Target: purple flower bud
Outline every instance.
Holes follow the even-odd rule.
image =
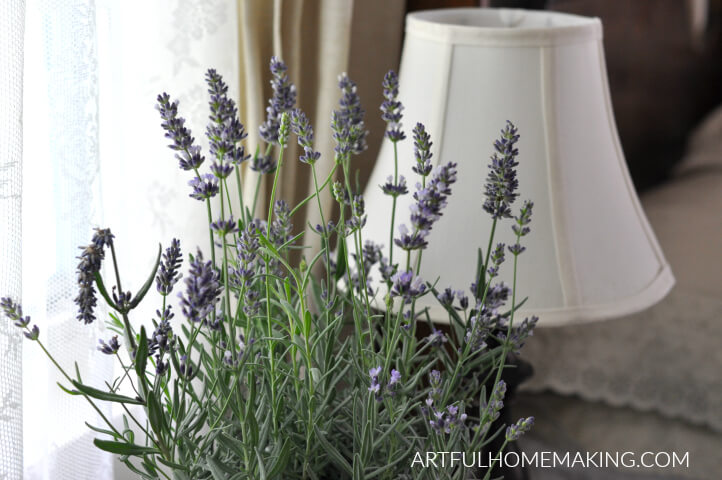
[[[189,181],[189,185],[191,186],[193,191],[189,196],[198,200],[201,201],[214,197],[219,191],[218,179],[213,174],[204,174]]]
[[[534,417],[520,418],[516,423],[506,428],[505,437],[507,441],[515,441],[523,434],[530,430],[534,423]]]
[[[225,220],[221,218],[214,222],[210,223],[210,229],[221,237],[228,235],[228,234],[237,233],[239,230],[237,222],[233,218],[233,216],[229,216],[231,217]]]
[[[397,183],[393,183],[393,176],[388,176],[385,184],[380,186],[384,194],[394,197],[397,197],[408,193],[408,190],[405,177],[404,176],[400,176]]]
[[[117,353],[120,347],[120,344],[118,340],[118,336],[116,335],[109,340],[107,344],[101,339],[99,339],[99,344],[100,344],[97,348],[98,350],[107,355],[113,355]]]

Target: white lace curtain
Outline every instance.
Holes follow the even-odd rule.
[[[200,208],[195,216],[183,176],[165,145],[154,104],[156,95],[166,89],[182,102],[184,112],[200,140],[207,115],[203,74],[210,65],[223,73],[231,86],[237,85],[237,30],[236,3],[223,0],[164,0],[155,2],[98,0],[13,0],[0,2],[0,231],[0,293],[22,301],[25,312],[39,325],[43,342],[67,371],[73,371],[76,360],[86,383],[100,386],[113,375],[111,361],[95,349],[98,338],[104,336],[102,321],[88,327],[75,321],[75,274],[77,247],[88,243],[94,226],[111,226],[116,236],[125,283],[134,290],[147,275],[159,241],[167,244],[172,236],[182,237],[188,247],[207,240],[192,227],[205,217]],[[113,459],[92,447],[92,435],[83,422],[100,425],[96,415],[81,398],[67,396],[55,384],[64,381],[35,345],[21,341],[20,332],[3,318],[0,324],[0,419],[0,479],[101,480],[114,478]],[[138,322],[150,320],[150,308],[135,317]],[[122,468],[114,476],[123,479]]]
[[[22,132],[21,122],[22,108],[22,83],[24,4],[23,0],[10,0],[0,3],[0,258],[2,262],[0,276],[0,295],[20,296],[21,290],[21,250],[20,235]],[[22,471],[22,438],[21,393],[17,387],[21,377],[21,353],[19,332],[3,320],[0,324],[0,350],[3,360],[0,364],[0,479],[19,479]]]

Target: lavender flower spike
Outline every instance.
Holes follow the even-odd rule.
[[[523,434],[530,430],[534,423],[534,417],[520,418],[516,423],[506,428],[505,437],[507,441],[515,441]]]
[[[417,123],[413,130],[414,148],[414,152],[416,161],[416,165],[411,168],[416,173],[424,177],[428,176],[432,170],[431,158],[432,156],[430,149],[433,143],[430,140],[430,135],[427,133],[423,124]]]
[[[161,295],[166,296],[171,293],[174,286],[182,276],[179,271],[182,261],[182,257],[180,247],[180,241],[174,237],[171,242],[171,246],[167,248],[163,255],[156,278],[156,288]]]
[[[204,320],[213,310],[221,292],[222,286],[220,282],[220,273],[213,268],[212,261],[204,262],[202,254],[199,250],[196,256],[191,263],[188,277],[185,279],[186,289],[185,293],[180,293],[179,296],[183,314],[192,322],[199,322]]]
[[[262,139],[268,143],[279,144],[279,128],[281,125],[281,115],[293,108],[296,102],[296,88],[289,80],[287,74],[287,67],[281,60],[274,56],[270,60],[270,69],[272,76],[271,83],[273,94],[266,109],[267,114],[265,122],[259,128],[259,133]]]
[[[178,101],[171,102],[170,97],[167,93],[163,93],[157,96],[157,103],[156,107],[160,113],[162,121],[161,126],[165,132],[165,137],[173,142],[167,146],[171,149],[177,151],[176,158],[178,159],[180,168],[184,170],[196,170],[201,166],[205,159],[201,154],[199,146],[194,145],[195,140],[192,136],[191,132],[185,125],[185,119],[178,116]]]
[[[18,303],[13,302],[9,297],[0,298],[0,308],[9,320],[14,322],[16,327],[25,329],[24,335],[31,340],[37,340],[39,333],[39,328],[35,324],[31,329],[29,326],[31,320],[30,316],[23,316],[22,306]]]
[[[515,145],[519,138],[516,127],[511,122],[507,121],[507,125],[501,132],[501,138],[495,142],[494,147],[496,151],[492,156],[485,187],[486,199],[483,206],[484,210],[491,215],[493,219],[511,218],[511,211],[510,207],[517,197],[518,181],[516,177],[516,171],[518,150]]]
[[[456,181],[457,172],[455,163],[450,162],[443,166],[437,167],[433,176],[425,188],[417,183],[417,190],[413,195],[416,203],[411,206],[411,222],[414,231],[410,233],[404,224],[399,227],[401,237],[394,239],[395,244],[405,250],[412,250],[426,247],[428,243],[425,239],[436,221],[441,217],[443,208],[446,206],[448,197],[451,193],[450,185]]]
[[[382,112],[382,118],[387,124],[385,136],[395,143],[406,138],[405,134],[402,129],[401,121],[402,117],[403,106],[401,102],[397,100],[398,92],[398,76],[393,70],[389,70],[385,76],[382,84],[383,88],[383,94],[385,99],[380,108]]]
[[[366,138],[368,133],[363,122],[364,111],[361,107],[356,85],[345,72],[339,76],[338,85],[342,92],[342,96],[339,102],[339,109],[332,112],[332,120],[331,124],[333,132],[333,137],[337,144],[335,148],[337,162],[344,158],[349,154],[359,154],[367,148]]]
[[[211,112],[210,118],[211,122],[207,127],[206,134],[210,144],[210,154],[222,165],[237,165],[248,159],[251,155],[246,155],[244,146],[240,145],[241,141],[247,137],[244,125],[240,122],[235,102],[227,96],[228,87],[220,75],[213,69],[209,69],[206,74],[206,80],[210,97],[209,103]],[[215,174],[221,178],[226,178],[227,174],[223,175],[227,169],[216,168]]]
[[[76,318],[82,321],[86,324],[90,324],[95,320],[94,309],[97,303],[94,284],[95,280],[95,274],[100,271],[102,261],[104,257],[104,247],[112,245],[113,236],[109,229],[96,229],[90,244],[86,247],[81,247],[82,251],[77,269],[77,280],[79,287],[79,292],[74,301],[79,306],[79,312]]]
[[[291,111],[291,129],[298,137],[298,144],[303,147],[304,153],[298,158],[301,162],[313,165],[316,161],[320,158],[321,154],[313,149],[314,135],[313,129],[306,115],[298,108]]]

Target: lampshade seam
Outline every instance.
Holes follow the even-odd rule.
[[[541,92],[544,135],[547,175],[547,185],[549,206],[558,274],[563,300],[564,307],[575,306],[580,303],[574,266],[573,252],[567,240],[567,230],[556,193],[555,188],[559,180],[558,170],[554,168],[558,154],[556,146],[556,133],[555,120],[550,113],[554,110],[550,105],[553,101],[553,79],[548,78],[553,69],[551,67],[553,52],[549,47],[540,47]],[[560,253],[565,252],[567,257],[565,262],[565,256]]]

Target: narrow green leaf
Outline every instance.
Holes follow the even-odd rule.
[[[165,432],[165,419],[162,408],[157,396],[155,395],[153,391],[148,391],[146,401],[148,408],[148,417],[152,430],[158,434]]]
[[[101,440],[97,438],[93,440],[94,445],[101,450],[114,454],[130,456],[153,455],[161,453],[160,451],[155,448],[142,446],[134,444],[113,441]]]
[[[218,460],[214,458],[209,456],[207,459],[207,464],[211,473],[213,480],[227,480],[227,477],[223,471],[222,466]]]
[[[272,463],[269,469],[269,473],[268,475],[270,479],[279,478],[282,473],[285,469],[288,462],[290,458],[290,441],[287,436],[282,446],[278,455]]]
[[[117,311],[121,311],[119,307],[115,304],[109,295],[105,287],[101,276],[98,271],[94,273],[95,282],[99,292],[109,306]]]
[[[314,430],[316,434],[316,438],[319,442],[324,450],[329,456],[334,464],[351,476],[354,472],[351,465],[348,462],[330,442],[323,436],[321,431],[316,427],[314,425]]]
[[[258,462],[259,476],[259,480],[267,480],[267,476],[265,467],[262,456],[261,455],[257,447],[254,447],[254,449]]]
[[[145,375],[148,353],[148,345],[146,332],[144,326],[141,326],[140,335],[138,346],[135,357],[135,370],[138,377],[139,382],[145,382]]]
[[[58,382],[56,382],[60,389],[67,393],[67,394],[76,396],[78,395],[82,395],[82,393],[76,390],[72,390],[66,387],[60,383]]]
[[[144,402],[135,398],[103,391],[80,383],[72,379],[73,386],[81,393],[93,398],[100,400],[124,404],[144,405]],[[73,394],[77,396],[77,393]]]
[[[160,243],[159,245],[158,254],[152,271],[144,285],[141,288],[136,295],[131,301],[129,305],[129,309],[135,308],[142,300],[147,293],[154,280],[160,261],[161,257],[162,247]]]
[[[96,427],[92,425],[87,422],[83,422],[85,423],[87,427],[96,432],[99,433],[105,434],[114,438],[119,438],[117,434],[114,432],[110,430],[103,429],[99,427]]]
[[[363,470],[360,453],[355,453],[353,460],[353,480],[364,480]]]
[[[188,472],[189,468],[183,465],[173,462],[166,460],[160,456],[158,456],[157,459],[159,462],[175,470],[178,470],[182,472]]]

